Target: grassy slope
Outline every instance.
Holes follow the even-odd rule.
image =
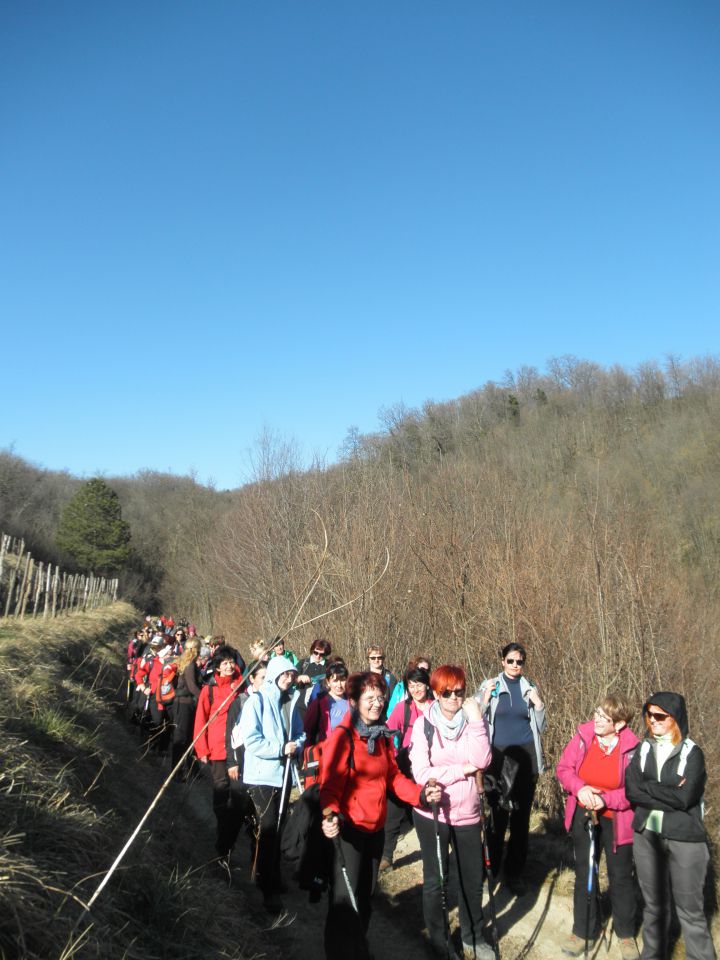
[[[116,707],[124,691],[123,654],[129,630],[139,617],[128,604],[117,604],[107,609],[51,621],[0,621],[0,957],[4,960],[103,956],[104,960],[207,957],[248,958],[277,956],[247,921],[247,904],[201,864],[211,846],[207,824],[196,822],[175,785],[164,798],[87,918],[80,905],[88,900],[163,780],[156,766],[138,759],[138,747]]]

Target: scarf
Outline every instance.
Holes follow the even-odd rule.
[[[433,701],[427,714],[430,721],[438,730],[442,737],[447,740],[454,740],[458,739],[464,728],[467,722],[466,715],[462,709],[458,710],[452,719],[449,719],[441,712],[439,700]]]
[[[358,711],[354,709],[351,714],[352,722],[356,731],[361,738],[367,738],[368,744],[367,748],[370,755],[374,755],[377,741],[380,737],[390,738],[393,735],[384,723],[379,723],[368,725],[360,718]]]
[[[665,761],[673,751],[674,745],[670,734],[666,734],[653,737],[652,742],[656,761],[658,781],[660,781],[661,772]],[[662,832],[663,818],[663,811],[656,809],[652,809],[649,814],[645,824],[645,828],[651,831],[659,834]]]

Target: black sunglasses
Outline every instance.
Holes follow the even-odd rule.
[[[465,698],[465,688],[459,688],[457,689],[448,689],[441,692],[441,698],[448,699],[453,696],[457,698]]]
[[[510,665],[515,665],[522,666],[526,663],[524,659],[520,659],[506,658],[506,663]]]

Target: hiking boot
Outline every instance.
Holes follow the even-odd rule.
[[[485,942],[479,941],[474,947],[470,944],[463,943],[463,960],[495,960],[495,954],[493,949]]]
[[[561,946],[562,953],[567,956],[576,957],[582,955],[585,949],[585,939],[577,936],[573,933],[570,933]],[[589,939],[589,950],[593,950],[595,943],[595,939]]]
[[[380,874],[386,873],[392,870],[393,866],[392,861],[384,857],[380,860],[379,869]]]
[[[618,937],[617,940],[622,960],[638,960],[639,956],[639,951],[634,938],[633,937],[623,938]]]

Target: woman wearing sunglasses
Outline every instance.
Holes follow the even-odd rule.
[[[642,960],[668,960],[671,912],[670,895],[674,901],[685,943],[685,954],[688,960],[715,960],[716,956],[703,908],[703,891],[709,860],[707,840],[703,823],[703,795],[707,775],[703,752],[688,736],[688,724],[685,700],[679,693],[659,692],[652,695],[642,708],[647,730],[646,739],[635,753],[626,775],[626,794],[635,808],[633,850],[637,875],[644,901]]]
[[[480,806],[475,775],[487,767],[492,757],[481,709],[474,699],[465,697],[466,675],[460,666],[445,665],[434,670],[430,678],[430,684],[435,696],[425,715],[418,718],[413,725],[410,758],[414,776],[420,782],[436,781],[442,790],[438,813],[437,835],[432,812],[415,807],[413,818],[420,842],[423,865],[423,913],[431,944],[439,957],[448,957],[448,935],[445,911],[450,860],[449,849],[453,851],[453,868],[456,872],[463,956],[477,960],[493,960],[494,952],[483,940],[481,934],[482,921],[483,854],[480,828]]]
[[[497,677],[484,681],[476,695],[488,720],[493,755],[492,770],[499,782],[503,780],[503,766],[512,767],[513,781],[509,795],[501,799],[496,793],[488,796],[493,805],[492,828],[488,836],[493,876],[498,877],[501,865],[505,833],[509,823],[510,834],[504,864],[504,878],[508,887],[519,897],[527,891],[521,875],[527,856],[530,814],[538,777],[544,768],[541,737],[546,722],[545,709],[536,686],[523,675],[527,652],[521,644],[512,641],[501,650],[502,671]]]
[[[625,771],[639,742],[628,726],[633,712],[625,698],[608,694],[594,711],[592,719],[579,725],[576,733],[564,749],[557,767],[557,776],[567,795],[565,810],[565,826],[573,840],[575,860],[574,908],[572,930],[563,946],[563,954],[579,957],[584,951],[586,938],[593,944],[600,926],[598,883],[593,881],[592,895],[588,901],[588,884],[591,830],[594,842],[594,878],[601,848],[605,853],[614,931],[623,960],[637,960],[638,952],[634,937],[636,926],[636,911],[632,853],[633,832],[632,827],[633,814],[625,792]]]

